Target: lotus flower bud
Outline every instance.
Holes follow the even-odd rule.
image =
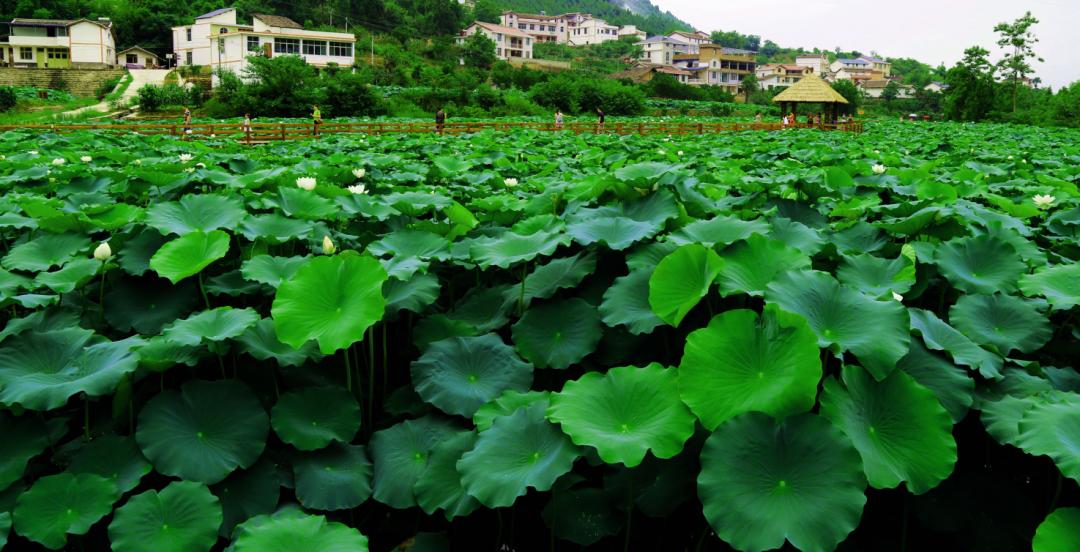
[[[107,241],[105,241],[98,245],[95,249],[93,253],[94,259],[101,261],[106,261],[112,257],[113,253]]]
[[[366,174],[366,170],[363,168],[356,168],[352,169],[352,174],[358,179],[362,179]]]
[[[300,188],[306,191],[310,191],[314,189],[317,181],[315,177],[300,177],[296,179],[296,185]]]
[[[322,247],[323,253],[327,255],[333,255],[336,251],[336,247],[328,235],[324,235],[322,243]]]

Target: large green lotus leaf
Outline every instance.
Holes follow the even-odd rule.
[[[299,240],[307,237],[312,233],[314,226],[311,222],[293,219],[289,218],[277,213],[250,216],[244,219],[237,231],[250,241],[261,239],[273,244],[281,244],[295,239]]]
[[[476,333],[484,333],[493,331],[504,326],[509,319],[508,313],[518,302],[520,295],[520,286],[507,285],[492,287],[474,287],[467,292],[464,297],[457,301],[453,309],[447,316],[451,320],[464,323],[474,328]],[[517,287],[519,295],[513,296],[510,290]]]
[[[753,234],[745,240],[734,244],[724,250],[720,255],[724,261],[718,280],[722,295],[745,293],[752,296],[762,296],[767,286],[778,274],[790,270],[810,269],[810,258],[800,251],[786,245],[782,242],[766,238],[758,234]]]
[[[858,452],[840,431],[818,416],[807,414],[790,417],[778,423],[763,413],[748,413],[726,421],[708,438],[701,454],[701,470],[698,480],[698,495],[703,505],[703,514],[720,538],[741,551],[759,551],[780,548],[786,539],[799,550],[831,551],[858,525],[866,499],[864,492],[866,482]]]
[[[814,405],[822,369],[816,337],[804,319],[795,315],[776,316],[771,310],[760,317],[752,310],[731,310],[715,316],[706,327],[689,334],[678,372],[678,384],[681,397],[709,431],[713,430],[726,420],[746,412],[764,412],[778,419],[794,414],[809,411]]]
[[[939,245],[935,251],[935,261],[941,271],[953,286],[967,293],[980,293],[991,294],[999,291],[1005,293],[1015,291],[1018,278],[1026,271],[1026,265],[1011,244],[984,234],[973,237],[957,238]]]
[[[235,339],[235,344],[240,351],[248,354],[259,360],[268,360],[272,358],[281,366],[301,366],[310,359],[317,359],[322,357],[315,342],[307,342],[300,349],[296,349],[280,341],[275,332],[273,320],[269,319],[262,319],[247,329],[245,333]]]
[[[102,267],[102,262],[89,258],[78,258],[67,263],[57,271],[39,273],[34,282],[36,286],[44,286],[57,293],[69,293],[78,287],[84,284],[97,274]]]
[[[167,340],[187,346],[196,346],[206,342],[217,342],[234,338],[241,335],[260,320],[259,314],[250,308],[236,309],[229,307],[220,307],[210,310],[204,311],[173,323],[163,328],[163,334]]]
[[[1051,458],[1064,476],[1080,482],[1080,455],[1077,450],[1080,446],[1080,395],[1072,393],[1063,393],[1050,400],[1037,402],[1023,414],[1018,426],[1019,432],[1016,445],[1029,454],[1037,456],[1045,455]]]
[[[58,234],[46,233],[34,239],[12,247],[9,252],[2,260],[2,266],[9,270],[20,270],[30,272],[38,272],[47,270],[52,267],[62,265],[90,246],[90,240],[82,235],[72,234]]]
[[[386,272],[375,258],[350,251],[334,256],[315,257],[298,270],[293,278],[279,286],[271,310],[278,338],[283,342],[298,349],[310,340],[317,340],[321,353],[330,354],[363,339],[365,331],[383,316],[385,307],[382,286],[387,277]]]
[[[654,180],[671,171],[677,169],[676,165],[658,162],[642,162],[621,167],[614,171],[614,176],[620,180],[624,181],[647,180]]]
[[[649,303],[654,313],[666,323],[677,327],[693,307],[706,296],[712,284],[723,268],[723,260],[712,250],[697,244],[689,244],[681,247],[661,260],[651,275],[649,282]]]
[[[541,515],[553,534],[559,538],[586,547],[592,546],[604,538],[617,534],[623,525],[622,515],[618,513],[612,505],[612,497],[603,490],[592,488],[576,488],[552,493],[551,499],[542,511]]]
[[[596,256],[591,253],[579,253],[574,256],[551,260],[547,263],[536,268],[525,278],[524,298],[526,306],[534,299],[546,299],[552,297],[558,290],[577,287],[585,277],[595,272],[597,263]],[[520,288],[515,286],[507,292],[515,302],[520,299]]]
[[[1053,309],[1066,310],[1071,309],[1080,303],[1080,263],[1074,263],[1041,268],[1033,274],[1021,277],[1019,284],[1020,289],[1026,296],[1044,296]]]
[[[470,258],[484,269],[493,266],[505,269],[516,263],[530,261],[539,256],[551,256],[560,245],[569,245],[571,239],[568,235],[557,232],[541,230],[527,235],[523,235],[513,232],[505,232],[499,237],[477,238],[470,247]]]
[[[20,290],[24,290],[31,287],[33,281],[29,278],[19,275],[0,268],[0,303],[3,303],[5,299],[18,295]]]
[[[614,207],[603,207],[595,209],[582,209],[574,213],[568,223],[567,232],[577,243],[587,246],[596,243],[600,243],[614,250],[623,250],[640,241],[655,235],[663,229],[663,223],[647,220],[636,220],[623,214],[622,210]]]
[[[1032,544],[1032,552],[1074,552],[1080,549],[1080,508],[1059,508],[1047,516],[1037,529]]]
[[[386,235],[367,246],[367,252],[378,257],[413,257],[425,260],[433,259],[446,261],[450,256],[450,242],[442,236],[425,230],[401,229]]]
[[[184,384],[179,391],[167,391],[154,396],[143,408],[139,415],[136,438],[142,451],[160,473],[190,481],[212,484],[222,480],[235,469],[249,467],[259,458],[265,446],[269,425],[268,415],[251,390],[244,384],[231,380],[213,382],[194,380]]]
[[[164,234],[174,234],[183,235],[195,231],[206,232],[221,229],[236,229],[247,214],[241,200],[235,196],[218,194],[189,194],[174,202],[164,202],[155,204],[146,212],[146,224]]]
[[[876,488],[893,488],[904,482],[909,492],[921,494],[934,488],[952,473],[957,459],[956,444],[952,434],[952,419],[931,391],[920,385],[904,371],[895,371],[882,381],[876,381],[859,366],[845,366],[842,371],[843,387],[832,377],[825,381],[821,404],[821,414],[844,432],[859,451],[869,483]]]
[[[496,418],[489,429],[479,434],[475,447],[463,455],[456,465],[462,476],[461,481],[467,493],[489,508],[510,506],[531,487],[541,492],[549,490],[558,478],[571,470],[581,451],[567,436],[545,418],[546,404],[539,402],[508,415]]]
[[[668,236],[668,240],[680,246],[694,243],[712,247],[716,245],[728,245],[748,238],[753,234],[766,234],[769,230],[769,224],[761,219],[745,221],[736,217],[720,215],[708,220],[702,220],[694,221]]]
[[[653,312],[648,300],[649,296],[649,281],[653,271],[651,268],[632,270],[629,275],[619,278],[604,293],[602,302],[598,309],[603,323],[611,327],[620,325],[625,326],[630,333],[637,335],[650,333],[664,322]]]
[[[473,416],[473,421],[478,431],[483,432],[490,428],[494,420],[499,417],[508,415],[521,408],[530,406],[536,403],[542,403],[546,409],[549,404],[550,393],[546,391],[532,391],[524,392],[508,391],[481,407]]]
[[[901,255],[895,259],[886,259],[870,255],[843,256],[843,263],[837,268],[836,277],[843,284],[873,297],[892,298],[892,293],[903,294],[910,290],[915,283],[916,277],[914,258]]]
[[[1052,337],[1052,328],[1047,318],[1043,315],[1030,303],[1020,298],[1009,295],[993,294],[995,295],[964,295],[949,309],[949,322],[958,330],[975,342],[992,348],[1004,357],[1016,349],[1024,353],[1031,353],[1042,347]]]
[[[311,451],[321,449],[334,442],[349,443],[361,426],[361,414],[360,407],[351,393],[347,389],[336,387],[312,387],[290,392],[281,396],[271,411],[271,426],[282,441],[301,451]]]
[[[93,525],[111,512],[114,503],[120,495],[115,483],[101,476],[90,474],[73,474],[65,472],[55,475],[42,477],[36,480],[29,490],[19,496],[12,514],[16,533],[49,549],[59,550],[65,547],[68,534],[85,535]]]
[[[141,343],[137,350],[139,357],[139,367],[154,372],[163,372],[178,364],[194,367],[207,352],[205,347],[192,347],[181,345],[166,339],[162,336],[155,336]]]
[[[466,516],[481,506],[476,499],[466,493],[461,481],[461,474],[456,466],[463,454],[474,448],[478,436],[476,432],[466,431],[448,438],[434,447],[431,452],[427,467],[416,483],[414,490],[418,504],[424,512],[430,515],[442,509],[448,522],[456,517]]]
[[[805,318],[818,337],[818,344],[823,347],[835,345],[852,352],[877,380],[884,379],[895,367],[897,361],[907,353],[910,339],[909,319],[903,306],[894,300],[878,301],[858,291],[842,285],[827,273],[816,271],[795,271],[783,274],[767,287],[766,301],[788,312],[798,314]]]
[[[355,508],[371,497],[372,466],[362,445],[352,445],[334,444],[324,449],[297,456],[293,462],[293,467],[296,495],[300,502],[305,508],[328,511]]]
[[[769,221],[771,229],[768,235],[771,239],[782,242],[788,246],[811,256],[816,255],[824,246],[826,241],[819,231],[787,218],[777,217]]]
[[[11,514],[8,512],[0,512],[0,549],[6,546],[8,539],[8,534],[12,525]]]
[[[951,326],[942,321],[931,311],[912,308],[908,310],[912,329],[918,331],[927,347],[934,350],[947,352],[957,364],[967,366],[979,372],[984,378],[1000,378],[1003,361],[1001,357],[982,348]]]
[[[278,505],[281,484],[278,469],[272,462],[263,457],[250,468],[245,470],[237,470],[224,480],[210,488],[220,499],[223,512],[223,520],[218,532],[223,537],[230,537],[235,526],[255,516],[272,513]]]
[[[132,348],[138,343],[134,340],[111,342],[93,338],[93,332],[78,327],[44,332],[28,332],[7,341],[0,351],[0,404],[19,405],[30,410],[51,410],[63,406],[71,396],[81,393],[94,397],[111,394],[121,379],[138,367],[139,358]]]
[[[1048,379],[1019,370],[1010,370],[1005,372],[1001,379],[977,391],[977,407],[980,411],[980,418],[988,434],[1000,443],[1016,445],[1020,435],[1020,423],[1025,413],[1037,404],[1061,400],[1063,393],[1056,390]]]
[[[4,411],[0,411],[0,433],[3,437],[0,441],[0,491],[8,488],[13,483],[21,478],[30,460],[45,450],[50,444],[49,434],[44,422],[39,418],[28,413],[22,416],[16,417]]]
[[[667,459],[677,455],[694,432],[695,418],[680,399],[677,376],[674,371],[654,363],[644,368],[632,367],[613,368],[605,374],[591,371],[575,381],[568,381],[560,393],[551,395],[547,416],[549,420],[560,425],[563,431],[578,445],[594,447],[604,462],[634,467],[640,464],[649,450],[658,458]]]
[[[965,371],[943,357],[931,352],[920,341],[912,341],[909,353],[899,361],[898,368],[909,374],[916,382],[932,391],[942,405],[949,413],[954,423],[958,423],[964,418],[974,401],[975,382]]]
[[[383,292],[386,302],[386,314],[393,314],[403,310],[419,313],[437,300],[441,289],[438,277],[433,274],[423,274],[417,273],[406,281],[392,278],[387,280],[383,286]]]
[[[334,202],[315,193],[295,187],[281,187],[279,191],[280,196],[277,200],[279,208],[288,216],[317,221],[332,220],[340,213]]]
[[[167,278],[174,284],[179,281],[199,273],[206,267],[215,261],[222,258],[228,253],[230,245],[230,239],[228,234],[220,230],[215,230],[208,233],[198,232],[190,232],[163,245],[153,256],[150,261],[150,267],[161,276]]]
[[[864,221],[861,221],[849,227],[828,236],[828,240],[835,246],[838,251],[844,254],[860,254],[877,252],[890,242],[888,237],[875,227]]]
[[[156,277],[111,279],[111,289],[105,294],[105,320],[114,328],[123,332],[134,330],[145,335],[154,335],[159,334],[163,326],[190,312],[201,303],[197,289],[190,280],[174,285],[164,279]]]
[[[531,385],[533,377],[533,366],[521,360],[513,349],[505,344],[498,335],[491,333],[476,337],[453,337],[430,344],[420,358],[412,363],[410,370],[414,387],[421,398],[447,413],[470,417],[483,405],[508,390],[525,391]]]
[[[149,262],[154,253],[168,240],[154,229],[144,227],[131,238],[125,241],[123,245],[117,253],[118,263],[125,272],[134,276],[140,276],[150,270]]]
[[[594,351],[603,334],[598,311],[583,299],[575,298],[531,307],[511,329],[514,343],[523,357],[539,368],[565,369],[579,362]]]
[[[662,259],[676,250],[678,246],[670,242],[665,241],[663,242],[654,242],[641,244],[626,255],[625,261],[629,271],[633,272],[641,270],[645,270],[651,272]]]
[[[120,492],[125,493],[134,489],[145,475],[152,471],[152,466],[142,454],[133,438],[116,435],[107,435],[97,438],[83,446],[75,455],[66,471],[74,474],[87,473],[99,475],[115,482]]]
[[[223,519],[221,503],[204,484],[176,480],[160,491],[150,490],[133,497],[123,506],[117,509],[108,531],[113,552],[138,552],[148,550],[164,552],[183,552],[199,550],[209,550],[217,541],[219,528]]]
[[[374,465],[374,499],[393,508],[404,509],[418,505],[414,493],[414,486],[427,467],[431,452],[434,447],[457,431],[457,428],[442,420],[430,417],[425,417],[412,420],[408,420],[374,433],[370,441],[369,449]]]
[[[257,255],[244,262],[241,267],[241,273],[245,279],[261,283],[276,288],[281,284],[293,278],[299,268],[309,261],[311,257],[305,256],[281,257],[266,255]]]
[[[306,514],[298,509],[284,509],[272,515],[261,515],[248,520],[237,527],[235,533],[236,537],[229,551],[235,552],[368,552],[368,539],[357,530],[340,523],[327,521],[326,517]]]

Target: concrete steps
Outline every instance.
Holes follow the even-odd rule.
[[[30,86],[67,91],[76,96],[92,97],[102,83],[112,78],[124,75],[125,69],[48,69],[0,67],[0,86]]]

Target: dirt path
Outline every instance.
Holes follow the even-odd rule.
[[[164,84],[165,76],[171,71],[167,69],[133,69],[129,70],[132,80],[121,96],[124,103],[136,96],[139,88],[148,84],[160,86]],[[107,101],[103,101],[93,105],[80,108],[63,113],[63,115],[75,115],[89,111],[99,111],[107,114],[113,110]]]

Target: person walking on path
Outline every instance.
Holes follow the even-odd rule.
[[[555,130],[561,130],[563,123],[563,115],[560,109],[555,112]]]
[[[321,112],[317,104],[312,106],[313,110],[312,112],[313,128],[313,132],[314,136],[320,136],[320,127],[323,122],[321,116]]]
[[[251,118],[249,113],[245,113],[242,125],[242,130],[245,136],[245,142],[250,146],[252,135]]]
[[[604,131],[605,127],[606,113],[598,106],[596,110],[598,118],[597,131],[599,133]]]
[[[189,108],[185,107],[183,114],[183,125],[184,137],[186,140],[191,133],[192,135],[191,120],[192,116]]]
[[[446,113],[441,107],[435,114],[436,131],[438,135],[443,135],[444,130],[444,126],[446,118]]]

